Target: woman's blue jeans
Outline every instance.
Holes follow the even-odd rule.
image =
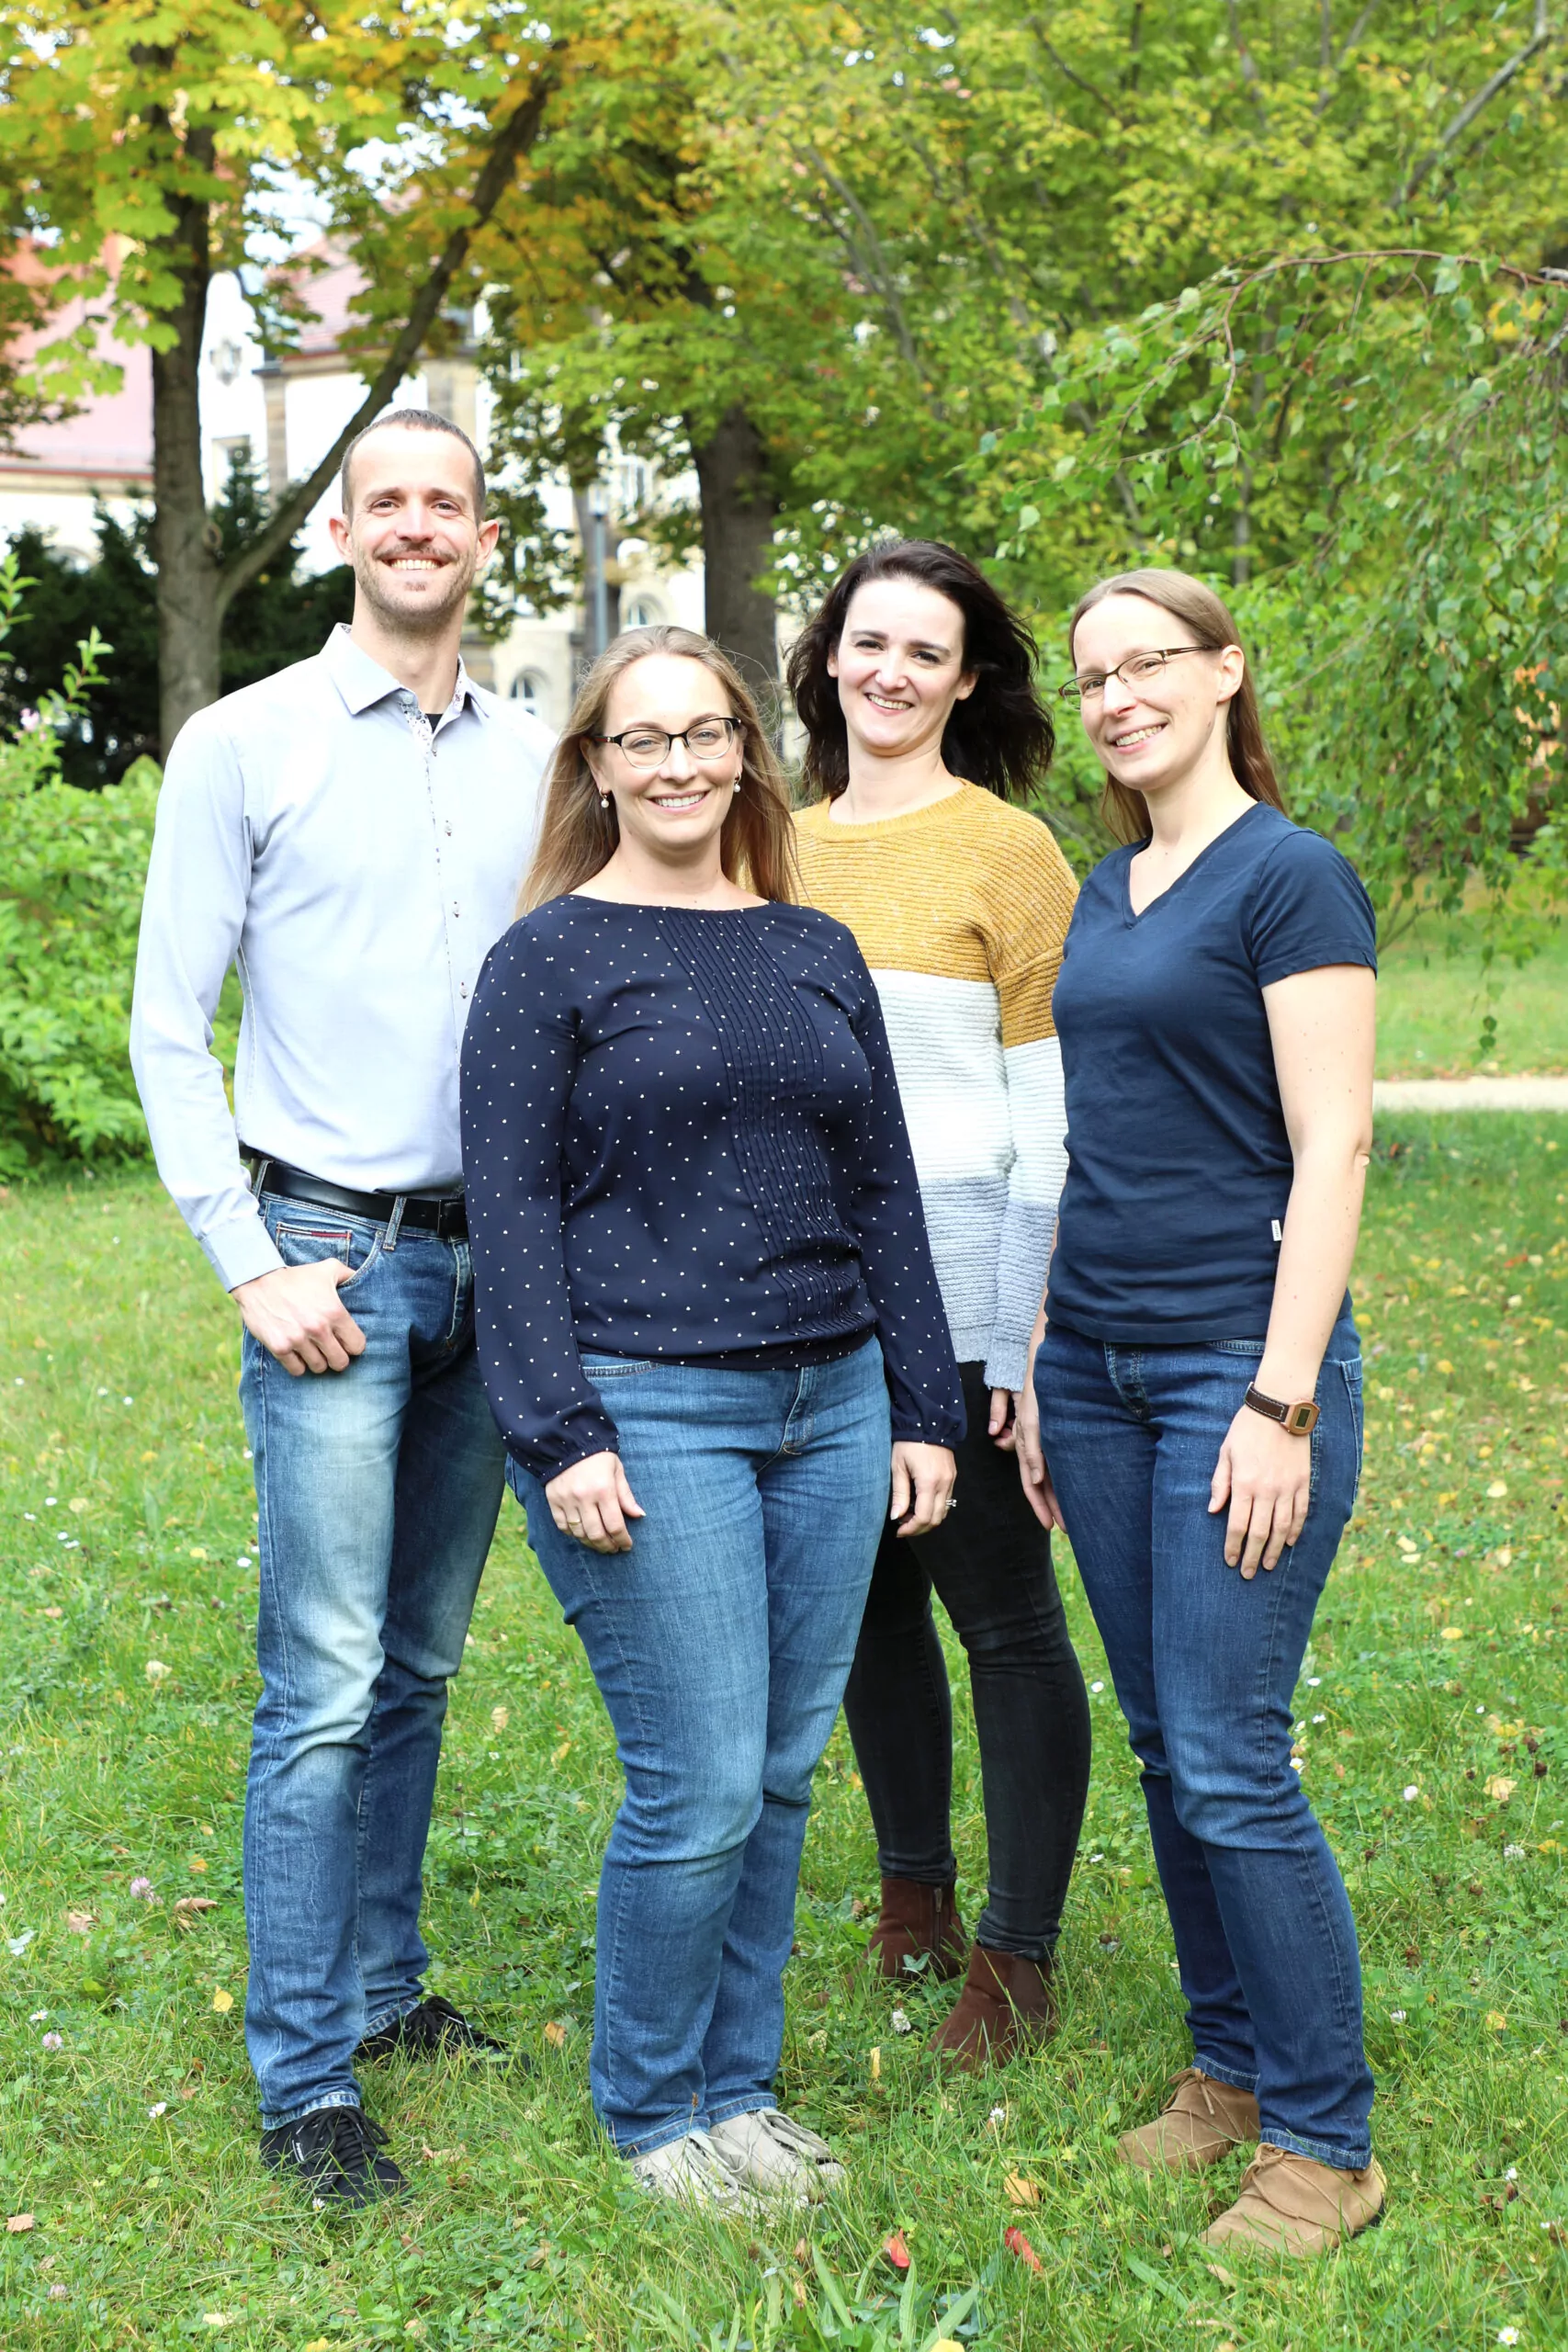
[[[830,1735],[849,1671],[889,1494],[889,1412],[880,1348],[873,1340],[844,1361],[796,1371],[710,1368],[585,1356],[584,1367],[617,1426],[621,1461],[645,1517],[631,1523],[632,1552],[602,1555],[555,1529],[539,1479],[513,1464],[508,1475],[527,1512],[530,1540],[568,1621],[577,1629],[613,1724],[626,1786],[604,1859],[598,1900],[595,2024],[589,2075],[596,2114],[623,2154],[639,2154],[739,2113],[771,2108],[784,2031],[783,1973],[793,1941],[795,1900],[814,1770]]]
[[[1322,1416],[1311,1439],[1312,1500],[1303,1533],[1275,1567],[1247,1581],[1224,1561],[1225,1515],[1209,1513],[1210,1485],[1220,1446],[1264,1351],[1261,1340],[1169,1347],[1109,1346],[1058,1326],[1048,1329],[1035,1364],[1043,1442],[1074,1552],[1139,1761],[1155,1854],[1172,1926],[1197,2065],[1214,2079],[1258,2094],[1262,2140],[1342,2169],[1368,2165],[1372,2081],[1363,2052],[1360,1973],[1354,1922],[1340,1875],[1291,1759],[1292,1702],[1314,1611],[1355,1498],[1361,1452],[1361,1370],[1358,1336],[1348,1316],[1333,1333],[1315,1392]]]

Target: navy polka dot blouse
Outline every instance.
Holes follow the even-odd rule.
[[[513,1456],[543,1478],[617,1442],[615,1429],[582,1372],[579,1351],[694,1363],[745,1353],[749,1362],[876,1331],[886,1362],[895,1437],[950,1444],[964,1433],[962,1394],[923,1219],[914,1167],[874,984],[849,930],[815,909],[776,904],[731,910],[643,907],[564,896],[514,924],[491,951],[476,990],[462,1052],[462,1140],[481,1362],[491,1404]]]

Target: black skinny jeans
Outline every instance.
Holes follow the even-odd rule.
[[[1023,1496],[1015,1457],[999,1450],[987,1434],[990,1397],[981,1364],[961,1366],[969,1434],[958,1447],[954,1510],[942,1527],[917,1540],[883,1535],[844,1705],[876,1833],[880,1871],[934,1886],[952,1883],[956,1867],[951,1838],[952,1716],[948,1677],[931,1605],[933,1585],[967,1654],[981,1764],[988,1850],[989,1898],[976,1934],[987,1948],[1043,1961],[1054,1951],[1088,1795],[1091,1725],[1087,1694],[1052,1566],[1049,1539]]]

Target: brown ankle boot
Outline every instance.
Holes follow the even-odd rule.
[[[954,2008],[930,2043],[966,2072],[1006,2061],[1020,2045],[1046,2038],[1056,2027],[1056,2012],[1050,1984],[1050,1964],[976,1945],[970,1957],[965,1984]]]
[[[881,1883],[881,1912],[867,1949],[868,1965],[886,1978],[897,1979],[906,1976],[905,1961],[926,1958],[930,1964],[919,1973],[944,1982],[962,1973],[966,1940],[957,1908],[954,1886],[939,1887],[900,1877],[883,1876]]]
[[[1169,2096],[1156,2119],[1121,2136],[1117,2151],[1120,2161],[1145,2171],[1187,2172],[1207,2168],[1227,2155],[1232,2148],[1257,2141],[1259,2128],[1258,2103],[1252,2093],[1218,2082],[1194,2066],[1181,2070],[1172,2080]]]

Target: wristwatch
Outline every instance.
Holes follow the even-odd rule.
[[[1254,1385],[1248,1385],[1244,1400],[1247,1407],[1282,1426],[1289,1433],[1305,1436],[1314,1431],[1320,1416],[1320,1407],[1312,1399],[1288,1403],[1267,1396]]]

